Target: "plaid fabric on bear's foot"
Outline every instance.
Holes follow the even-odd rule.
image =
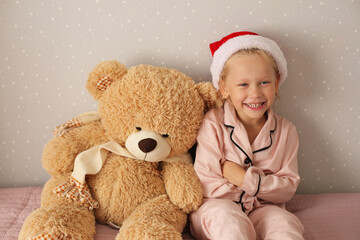
[[[71,236],[66,236],[62,233],[58,234],[56,233],[54,234],[44,234],[36,236],[36,237],[30,238],[27,240],[72,240]]]

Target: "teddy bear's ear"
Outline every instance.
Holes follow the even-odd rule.
[[[212,108],[217,108],[222,107],[224,102],[222,97],[220,91],[216,89],[215,88],[211,82],[201,82],[197,84],[196,83],[195,87],[201,96],[203,98],[205,107],[204,112],[206,112]]]
[[[92,71],[89,75],[87,82],[86,87],[91,95],[97,100],[99,100],[103,93],[107,88],[109,86],[115,81],[120,79],[127,73],[127,69],[124,65],[117,61],[113,60],[114,61],[104,61],[94,67]]]

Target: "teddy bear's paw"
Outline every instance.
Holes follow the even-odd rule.
[[[58,234],[59,233],[55,233],[51,234],[42,234],[35,237],[29,238],[26,240],[73,240],[73,239],[70,235],[66,235],[62,233]]]
[[[93,199],[90,193],[90,191],[87,185],[82,183],[78,181],[74,178],[70,176],[70,179],[66,182],[57,187],[54,191],[58,196],[62,197],[66,197],[71,199],[78,203],[78,204],[87,208],[92,211],[94,208],[98,208],[99,206],[98,202]]]
[[[189,213],[198,209],[202,203],[203,197],[202,191],[202,187],[200,181],[197,176],[191,163],[183,162],[165,163],[163,173],[166,191],[169,198],[172,203],[179,208],[185,213]]]
[[[197,211],[201,205],[203,200],[203,198],[202,189],[198,187],[199,188],[196,188],[196,184],[191,185],[193,186],[188,186],[188,191],[183,191],[180,195],[175,198],[174,197],[170,200],[174,200],[176,204],[183,212],[187,214],[193,211]]]
[[[151,221],[150,222],[148,218],[146,221],[141,221],[134,224],[130,226],[124,226],[124,224],[120,230],[120,233],[117,235],[116,240],[170,240],[168,239],[175,240],[182,240],[182,236],[180,232],[173,226],[159,221]]]
[[[197,199],[193,198],[193,202],[190,202],[186,204],[187,203],[179,203],[178,205],[181,210],[185,213],[188,214],[194,211],[197,211],[198,210],[200,205],[201,205],[201,201],[200,201]]]
[[[84,240],[92,240],[95,233],[95,218],[93,212],[83,208],[80,208],[73,204],[65,204],[61,205],[55,204],[48,206],[39,208],[29,215],[25,220],[21,230],[19,233],[19,240],[33,240],[44,239],[71,240],[69,239],[75,240],[79,239]]]

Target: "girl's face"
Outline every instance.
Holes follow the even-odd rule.
[[[278,82],[278,78],[272,65],[261,56],[258,54],[242,54],[235,56],[229,64],[228,73],[225,79],[220,81],[220,90],[224,98],[227,98],[232,103],[236,110],[238,118],[245,123],[258,123],[266,118],[265,113],[271,106],[273,104],[279,86]]]

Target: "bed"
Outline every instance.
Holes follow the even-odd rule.
[[[308,240],[330,240],[334,239],[347,240],[356,240],[360,239],[360,193],[329,193],[316,195],[300,194],[296,194],[287,204],[287,209],[297,215],[304,225],[305,229],[304,237]],[[40,206],[40,202],[42,187],[27,187],[25,188],[4,188],[0,189],[0,239],[9,240],[14,240],[18,238],[18,234],[26,217],[33,211]],[[118,230],[112,228],[108,226],[97,224],[96,231],[95,240],[114,240]],[[183,233],[183,239],[186,240],[194,239],[186,228]]]

